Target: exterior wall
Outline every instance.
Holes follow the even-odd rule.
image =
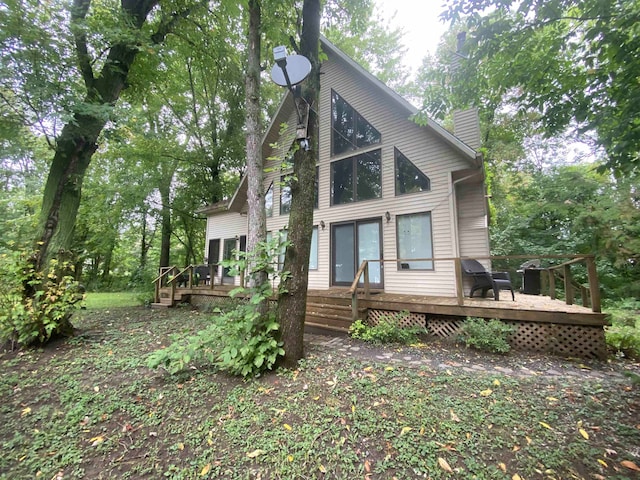
[[[207,226],[205,248],[205,253],[208,254],[208,244],[210,239],[220,239],[220,257],[217,261],[222,260],[225,239],[235,239],[241,235],[246,235],[247,231],[247,216],[236,212],[227,212],[207,217]],[[235,284],[239,286],[239,277],[235,277]],[[236,248],[239,248],[239,240],[236,240]],[[212,262],[213,258],[208,260]]]
[[[322,66],[320,103],[319,168],[319,208],[314,211],[314,225],[318,226],[318,269],[309,271],[309,289],[326,289],[331,287],[331,225],[342,222],[366,219],[379,219],[382,226],[383,258],[392,259],[397,258],[396,220],[398,215],[420,212],[430,212],[432,221],[432,240],[434,257],[457,257],[455,223],[459,212],[468,206],[476,206],[477,197],[463,192],[462,205],[456,210],[451,172],[470,168],[470,161],[455,150],[438,135],[408,119],[407,110],[364,80],[359,72],[338,58],[332,56]],[[350,157],[354,154],[381,149],[382,177],[382,198],[331,206],[331,162]],[[380,144],[331,157],[331,92],[332,88],[361,115],[379,131],[382,139]],[[425,295],[454,296],[456,291],[453,261],[436,262],[433,270],[399,270],[395,261],[385,264],[383,272],[385,292]],[[430,179],[431,191],[395,196],[394,147],[399,150]],[[262,146],[268,169],[278,165],[271,157],[282,159],[288,151],[295,136],[296,116],[293,110],[288,118],[280,112],[265,140],[273,138],[273,130],[280,130],[280,123],[285,120],[287,125],[277,146]],[[246,233],[246,217],[225,212],[208,218],[207,241],[211,238],[229,238]],[[267,230],[273,232],[286,228],[289,215],[280,215],[280,178],[283,172],[276,168],[265,174],[265,191],[273,181],[273,215],[267,219]],[[483,234],[486,243],[486,227],[466,233],[467,228],[477,219],[475,211],[470,211],[468,216],[459,226],[466,250],[482,249],[480,238]],[[387,211],[391,215],[388,223],[384,217]],[[486,245],[482,255],[488,255],[488,245]]]

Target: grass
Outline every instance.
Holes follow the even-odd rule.
[[[87,309],[91,310],[112,308],[140,306],[142,303],[140,299],[141,294],[134,292],[107,292],[103,293],[95,292],[88,292],[85,297],[85,301],[84,302]]]
[[[185,336],[205,325],[209,316],[189,310],[110,309],[81,311],[75,321],[79,336],[41,349],[0,355],[0,479],[52,478],[62,471],[63,478],[276,479],[441,479],[448,478],[521,479],[639,478],[624,462],[640,463],[640,390],[628,381],[574,378],[519,378],[487,374],[469,374],[390,364],[371,358],[359,360],[342,353],[309,344],[306,358],[296,371],[282,370],[245,382],[202,367],[174,376],[145,368],[146,354],[170,342],[170,335]]]

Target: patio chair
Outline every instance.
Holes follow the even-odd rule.
[[[488,272],[483,265],[476,260],[470,259],[462,259],[461,262],[462,269],[464,274],[473,278],[474,283],[469,296],[472,297],[476,290],[481,290],[483,299],[485,298],[488,290],[492,290],[494,294],[494,300],[499,301],[499,290],[510,290],[512,295],[512,300],[515,301],[515,296],[513,287],[511,283],[510,277],[508,272]]]
[[[195,267],[196,287],[201,283],[206,286],[210,280],[210,269],[209,265],[199,265]]]

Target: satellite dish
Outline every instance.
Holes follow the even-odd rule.
[[[305,80],[311,71],[311,63],[307,58],[301,55],[291,55],[286,57],[286,62],[280,61],[273,66],[271,73],[271,78],[277,85],[285,87],[290,87],[298,84]]]

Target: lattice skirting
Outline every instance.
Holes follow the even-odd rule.
[[[550,353],[562,356],[571,356],[587,358],[606,358],[606,346],[603,327],[526,322],[506,321],[505,323],[515,326],[515,331],[511,334],[508,340],[513,349]],[[440,338],[453,340],[460,334],[464,321],[463,319],[449,316],[428,316],[424,314],[369,309],[368,324],[375,325],[383,318],[395,319],[401,327],[425,327],[429,334]]]

